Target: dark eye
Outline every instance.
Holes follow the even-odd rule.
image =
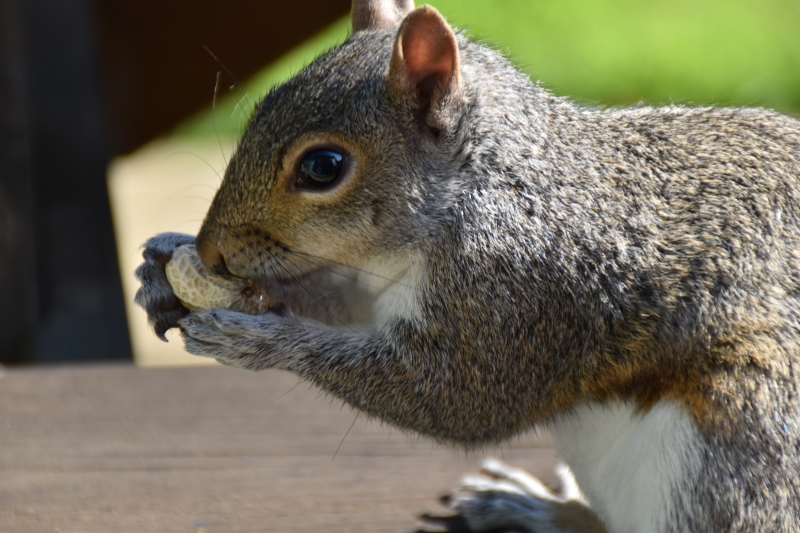
[[[310,152],[302,159],[297,178],[297,186],[306,189],[321,189],[326,188],[334,184],[343,173],[344,163],[344,156],[336,151],[324,149]]]

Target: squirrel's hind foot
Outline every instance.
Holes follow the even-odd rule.
[[[524,471],[510,466],[498,460],[490,459],[485,461],[479,473],[463,478],[461,485],[445,503],[463,519],[472,533],[479,533],[501,531],[516,531],[522,533],[598,533],[605,532],[603,525],[587,504],[568,468],[562,465],[557,469],[562,489],[558,493],[545,486],[540,480]]]

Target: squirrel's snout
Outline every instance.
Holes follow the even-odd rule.
[[[198,235],[195,244],[198,256],[205,265],[219,275],[227,275],[250,280],[264,278],[267,272],[271,272],[273,263],[288,252],[288,247],[273,238],[267,229],[251,223],[240,225],[227,225],[205,222]],[[283,262],[279,268],[283,270],[288,266]]]
[[[196,249],[201,260],[210,268],[214,270],[217,274],[224,275],[229,275],[231,274],[222,251],[215,240],[205,232],[201,231],[196,240]]]

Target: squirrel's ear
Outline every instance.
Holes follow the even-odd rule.
[[[445,103],[461,95],[461,86],[459,50],[455,34],[443,17],[436,9],[426,5],[411,12],[402,23],[397,33],[389,68],[389,82],[395,92],[400,95],[409,93],[415,98],[420,119],[432,126],[431,121],[438,122],[434,116]]]
[[[351,21],[353,33],[364,30],[384,29],[397,27],[407,14],[413,11],[414,7],[414,0],[352,0],[351,9]]]

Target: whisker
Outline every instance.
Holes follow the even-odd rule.
[[[273,403],[279,399],[282,398],[290,393],[298,387],[303,383],[302,381],[298,381],[295,385],[290,388],[290,389],[276,397],[266,402],[268,404]]]
[[[312,291],[302,284],[302,280],[297,280],[296,282],[298,286],[304,290],[318,305],[322,309],[334,320],[349,330],[354,331],[345,322],[340,319],[330,310],[328,306],[323,304],[315,295]],[[273,255],[276,264],[291,278],[291,273],[287,267],[281,263],[285,258]]]
[[[213,201],[206,196],[196,195],[185,195],[180,191],[168,198],[172,203],[176,203],[182,201],[186,201],[190,200],[194,201],[199,200],[203,201],[205,203],[209,204]]]
[[[217,95],[221,77],[221,73],[219,70],[217,73],[212,102],[212,120],[216,137],[218,141],[221,152],[226,168],[228,164],[227,160],[222,144],[217,127],[216,120],[216,103]]]
[[[277,283],[278,286],[282,294],[284,302],[288,299],[287,293],[283,284]],[[275,269],[275,265],[271,262],[267,265],[271,272],[273,277],[276,278],[278,277],[277,273]],[[265,266],[262,262],[261,267],[262,275],[267,279],[265,268]],[[296,322],[300,322],[292,315]],[[269,254],[274,257],[271,253]]]
[[[204,45],[203,47],[206,51],[215,61],[230,77],[234,82],[237,87],[240,91],[244,92],[244,98],[247,98],[248,93],[244,90],[242,86],[237,79],[225,65],[221,61],[208,47]],[[248,100],[248,105],[253,105],[253,109],[255,106]]]
[[[237,110],[241,104],[244,99],[248,97],[248,93],[245,92],[242,98],[239,99],[236,104],[231,114],[231,119],[233,119],[235,115]],[[241,113],[243,116],[246,112],[246,111],[243,106],[241,109]],[[241,114],[240,117],[241,119]]]
[[[344,441],[349,434],[349,433],[352,429],[355,423],[358,419],[360,415],[360,411],[359,413],[357,413],[351,425],[347,431],[344,437],[343,437],[332,458],[331,463],[332,464],[336,456]]]
[[[220,181],[222,181],[222,177],[216,169],[207,160],[195,153],[187,150],[179,150],[181,151],[176,151],[165,157],[162,161],[163,162],[177,155],[183,155],[187,154],[195,157],[203,162],[213,171]]]
[[[345,263],[339,262],[326,258],[298,251],[290,250],[289,253],[303,256],[317,261],[316,265],[325,267],[329,265],[342,266],[381,280],[392,282],[394,284],[408,288],[419,290],[419,288],[409,284],[401,282],[400,280],[381,275],[374,272],[356,267]],[[329,270],[333,273],[356,282],[357,280],[355,276],[351,277],[343,273],[333,270]]]
[[[340,319],[315,295],[313,291],[304,285],[303,286],[302,280],[296,280],[295,284],[305,291],[312,300],[317,303],[318,307],[323,310],[335,321],[345,327],[349,328],[345,322]],[[275,260],[275,265],[279,267],[288,277],[292,278],[291,271],[281,262],[285,259],[274,255],[272,256]],[[317,289],[313,286],[312,284],[312,289]]]
[[[419,287],[406,283],[401,282],[400,280],[381,275],[367,270],[352,266],[348,264],[335,261],[319,256],[297,251],[291,250],[288,252],[316,261],[315,265],[321,267],[328,267],[331,265],[338,266],[342,266],[381,280],[390,282],[398,286],[418,291],[422,291]],[[331,268],[329,272],[354,282],[358,282],[357,278],[335,270]]]

